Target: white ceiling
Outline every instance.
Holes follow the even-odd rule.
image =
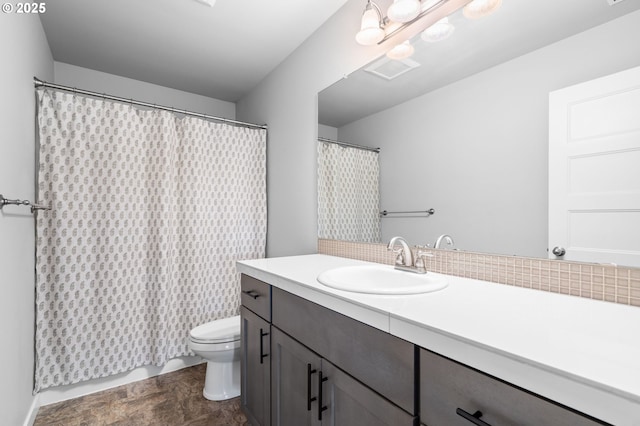
[[[461,11],[452,14],[449,19],[457,28],[450,38],[438,43],[427,43],[418,38],[412,41],[416,51],[411,58],[422,65],[390,81],[359,70],[321,92],[319,96],[319,123],[335,127],[339,127],[471,75],[629,13],[640,9],[640,0],[626,0],[610,6],[606,0],[503,0],[502,7],[492,15],[476,20],[470,20],[463,17]],[[620,40],[619,43],[639,43],[639,40]]]
[[[53,56],[54,60],[232,102],[236,102],[252,89],[348,0],[218,0],[213,8],[191,0],[54,0],[47,3],[47,12],[40,16]]]

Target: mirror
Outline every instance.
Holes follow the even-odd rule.
[[[640,2],[622,1],[610,6],[606,0],[558,0],[515,1],[505,0],[498,12],[479,20],[467,20],[459,10],[448,18],[456,29],[451,37],[438,43],[425,43],[419,36],[411,41],[416,51],[409,61],[402,62],[378,59],[319,93],[319,136],[380,149],[380,210],[401,211],[435,210],[435,215],[419,217],[385,217],[380,219],[381,241],[385,242],[395,235],[402,235],[412,244],[433,244],[440,234],[449,234],[454,238],[456,248],[478,252],[548,258],[548,171],[549,93],[570,86],[640,65],[640,59],[635,42],[640,36]],[[399,75],[389,80],[379,75]]]

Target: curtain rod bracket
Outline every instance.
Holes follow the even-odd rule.
[[[33,213],[37,210],[51,210],[51,207],[44,206],[39,204],[33,203],[27,200],[11,199],[7,199],[0,193],[0,210],[7,205],[20,205],[29,206],[31,210],[31,213]]]

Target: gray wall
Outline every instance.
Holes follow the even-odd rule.
[[[254,89],[251,93],[237,103],[237,119],[268,124],[268,226],[267,253],[269,257],[298,254],[317,252],[317,200],[316,179],[317,93],[382,53],[383,47],[364,48],[355,42],[354,35],[357,30],[364,3],[360,1],[349,1]]]
[[[117,96],[175,108],[212,115],[225,118],[235,119],[235,104],[203,96],[132,79],[59,62],[55,62],[55,82],[59,84]]]
[[[338,130],[337,128],[325,125],[319,124],[318,127],[318,137],[321,137],[329,139],[336,140],[338,136]]]
[[[0,214],[0,285],[2,292],[0,299],[0,335],[3,341],[0,357],[0,423],[8,425],[18,425],[24,422],[35,400],[33,395],[34,331],[34,218],[27,207],[19,206],[6,206]],[[2,14],[0,16],[0,55],[3,59],[0,69],[0,92],[2,96],[0,103],[0,193],[6,197],[34,200],[35,193],[34,166],[35,150],[35,126],[34,121],[35,101],[33,75],[45,79],[53,79],[53,60],[39,18],[34,15]]]
[[[448,233],[453,236],[459,248],[494,253],[546,257],[548,224],[547,207],[548,95],[551,91],[640,65],[640,11],[626,16],[533,52],[387,110],[342,127],[338,132],[339,139],[381,148],[381,209],[393,210],[436,208],[436,214],[428,219],[382,219],[383,242],[395,235],[405,235],[415,244],[433,243],[439,234]]]

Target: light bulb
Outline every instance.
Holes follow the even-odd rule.
[[[441,41],[447,38],[453,34],[455,28],[449,21],[447,17],[445,17],[435,23],[431,26],[424,30],[420,37],[425,41],[430,42],[436,42]]]
[[[357,42],[362,45],[372,45],[378,43],[384,38],[385,34],[384,30],[380,27],[380,16],[377,10],[372,7],[371,3],[368,3],[363,14],[361,22],[361,28],[355,37]]]
[[[415,49],[408,40],[395,46],[387,52],[386,56],[391,59],[398,60],[404,59],[410,57],[414,53]]]
[[[420,0],[394,0],[394,2],[387,11],[387,15],[390,20],[398,22],[408,22],[412,20],[417,17],[421,10]]]
[[[464,16],[470,19],[474,19],[481,18],[488,15],[492,13],[500,7],[502,3],[502,0],[474,0],[464,6],[463,11]]]

